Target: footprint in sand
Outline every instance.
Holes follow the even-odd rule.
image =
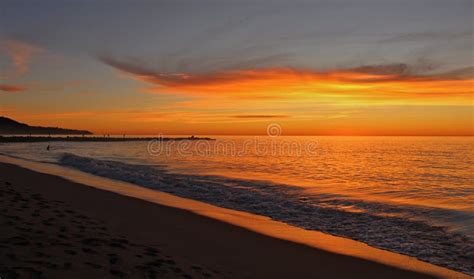
[[[118,270],[111,269],[110,271],[110,275],[111,274],[116,277],[121,278],[125,277],[127,275],[123,272]]]
[[[100,269],[103,267],[100,265],[95,263],[89,262],[85,262],[85,264],[92,267],[96,269]]]
[[[76,251],[72,250],[64,250],[65,253],[69,255],[75,255],[78,253]]]
[[[82,250],[84,253],[91,254],[98,254],[98,252],[92,249],[88,248],[82,248]]]
[[[117,264],[119,261],[119,257],[116,255],[112,255],[114,256],[109,256],[109,260],[110,264]],[[109,255],[111,255],[110,253]]]
[[[145,250],[144,254],[148,256],[158,256],[156,255],[160,252],[157,249],[149,247],[148,246]]]

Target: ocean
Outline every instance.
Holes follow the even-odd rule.
[[[47,164],[57,164],[84,172],[125,182],[226,208],[262,215],[300,228],[319,231],[360,241],[376,247],[412,256],[431,263],[474,275],[474,137],[295,137],[274,135],[264,137],[242,136],[215,136],[215,141],[190,141],[174,142],[154,140],[139,142],[51,142],[49,151],[45,149],[48,143],[5,143],[0,145],[0,154]]]

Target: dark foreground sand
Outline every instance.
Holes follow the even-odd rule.
[[[298,244],[265,236],[222,222],[183,210],[164,206],[78,184],[56,176],[38,173],[13,165],[0,163],[0,278],[7,278],[209,278],[421,278],[430,276],[352,257],[335,254]]]

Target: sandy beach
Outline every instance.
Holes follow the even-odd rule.
[[[432,1],[428,0],[248,1],[129,1],[0,1],[0,262],[0,278],[363,278],[474,278],[474,60],[473,0]]]
[[[269,237],[219,221],[179,209],[160,205],[75,183],[56,176],[39,173],[10,164],[0,163],[1,234],[1,254],[0,274],[2,278],[44,278],[81,278],[85,276],[91,278],[156,278],[287,278],[291,277],[308,278],[427,278],[431,276],[353,257],[328,252],[303,245]]]

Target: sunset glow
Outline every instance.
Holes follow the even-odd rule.
[[[350,35],[339,35],[337,29],[332,37],[316,27],[321,36],[314,38],[301,38],[288,31],[279,31],[266,38],[247,30],[241,14],[222,23],[200,28],[178,30],[187,36],[168,37],[170,47],[160,40],[144,36],[137,27],[127,26],[130,40],[111,32],[111,46],[97,39],[91,47],[85,44],[85,38],[77,42],[77,46],[66,44],[62,46],[50,40],[5,35],[0,36],[0,64],[4,70],[0,74],[0,111],[3,115],[36,125],[51,125],[90,130],[99,134],[264,134],[268,123],[277,123],[283,126],[285,135],[473,135],[474,66],[472,62],[472,32],[459,27],[437,32],[427,31],[425,26],[414,18],[414,22],[407,31],[396,18],[387,19],[400,28],[398,32],[369,36],[377,27],[361,18],[355,20],[365,27]],[[312,31],[310,27],[292,23],[284,16],[278,14],[277,19],[294,32]],[[177,27],[169,27],[154,25],[152,33],[158,35],[178,31]],[[249,17],[255,29],[264,32],[265,24]],[[79,40],[70,38],[72,33],[57,33],[67,42]],[[76,25],[71,28],[81,36],[84,26]],[[106,36],[100,29],[92,31],[91,36]],[[233,43],[232,31],[243,39]],[[362,44],[365,48],[349,48],[350,44]],[[207,17],[196,16],[191,19],[200,22]],[[171,26],[177,25],[174,19],[167,19]],[[461,26],[468,18],[458,18]],[[302,20],[313,18],[303,13]],[[251,43],[244,40],[245,36],[253,38]],[[272,40],[279,42],[264,48]],[[302,13],[300,8],[294,6],[295,12]],[[428,13],[421,16],[428,18],[434,16]],[[330,44],[321,43],[323,39],[334,43]],[[291,40],[278,39],[287,35]],[[211,52],[215,44],[220,46]],[[343,40],[346,44],[335,43]],[[268,20],[272,20],[270,11]]]
[[[214,0],[101,0],[97,1],[31,0],[0,0],[0,224],[0,278],[253,278],[257,279],[318,278],[474,278],[474,0],[258,0],[254,1]]]

